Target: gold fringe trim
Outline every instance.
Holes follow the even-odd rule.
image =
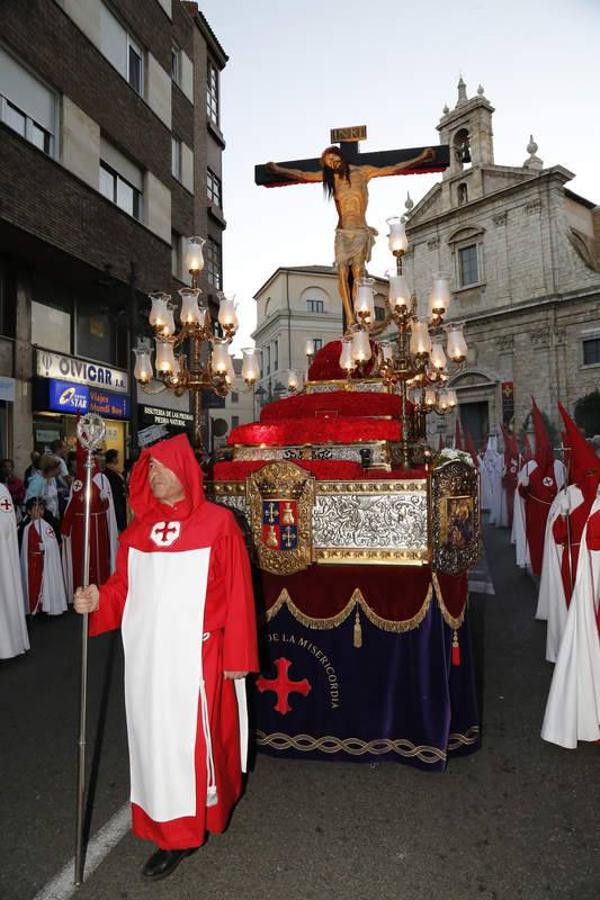
[[[344,622],[356,607],[356,614],[360,608],[369,621],[383,631],[394,633],[402,633],[416,628],[424,619],[427,614],[433,595],[433,586],[430,584],[420,609],[411,619],[398,621],[386,619],[376,614],[367,603],[360,589],[356,587],[349,601],[339,613],[334,616],[326,618],[319,618],[308,616],[298,608],[285,588],[280,593],[274,605],[267,611],[266,616],[267,621],[272,621],[281,609],[285,605],[293,616],[305,627],[320,630],[326,630],[336,628]],[[355,621],[355,640],[356,638],[356,619]]]
[[[453,617],[444,602],[442,590],[436,573],[432,571],[432,580],[441,613],[444,620],[448,626],[455,630],[460,628],[464,620],[465,613],[468,599],[468,593],[467,596],[467,600],[464,605],[462,611],[458,617]]]

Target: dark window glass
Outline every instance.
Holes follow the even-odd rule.
[[[102,361],[111,364],[115,364],[115,336],[113,324],[106,313],[98,309],[97,304],[88,304],[81,300],[78,305],[76,319],[77,327],[77,355]]]
[[[585,365],[600,364],[600,338],[595,338],[593,339],[588,339],[583,341],[583,356]]]
[[[459,265],[460,287],[476,284],[479,280],[478,270],[477,245],[470,245],[459,250]]]
[[[209,60],[207,64],[207,92],[206,96],[207,108],[207,116],[214,124],[219,125],[219,80],[218,71],[215,65]]]
[[[384,321],[385,319],[385,310],[384,308],[379,306],[375,306],[375,320],[378,321]]]
[[[222,207],[222,183],[218,176],[209,168],[207,170],[207,195],[209,202],[221,209]]]
[[[137,93],[142,94],[142,58],[136,49],[130,44],[129,45],[128,80],[130,85]]]
[[[102,194],[125,211],[138,220],[141,218],[141,193],[105,163],[101,161],[100,166],[100,172],[99,187]]]
[[[232,419],[232,428],[235,428],[239,426],[239,416],[233,414]]]
[[[324,313],[324,300],[308,299],[307,304],[308,311],[312,313]]]
[[[214,239],[209,237],[204,248],[204,253],[206,265],[206,275],[208,282],[218,290],[222,290],[222,260],[221,247]]]
[[[314,340],[313,338],[313,353],[316,355],[317,352],[322,348],[323,344],[323,340],[319,338],[315,338]]]
[[[238,392],[232,391],[230,397],[231,395],[231,402],[234,403],[238,403],[239,401],[239,396]]]

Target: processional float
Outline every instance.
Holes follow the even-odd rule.
[[[416,296],[402,267],[409,245],[402,219],[388,218],[390,250],[397,263],[389,273],[389,291],[385,321],[376,320],[373,285],[366,268],[374,235],[365,220],[368,180],[378,176],[442,170],[448,165],[449,147],[358,155],[353,130],[349,130],[351,155],[331,146],[317,159],[256,167],[256,182],[268,186],[319,181],[329,182],[339,217],[335,245],[339,295],[344,309],[344,333],[316,353],[308,340],[306,376],[290,370],[286,395],[262,408],[259,421],[232,429],[226,448],[218,451],[209,494],[244,518],[261,579],[266,622],[268,667],[258,680],[257,743],[264,751],[317,758],[395,759],[444,768],[450,751],[477,749],[479,734],[468,627],[463,631],[470,569],[477,563],[480,545],[479,475],[471,455],[451,448],[436,453],[428,444],[427,417],[455,412],[458,401],[450,379],[463,368],[468,352],[461,322],[446,320],[452,299],[448,278],[435,272],[428,298]],[[429,731],[409,722],[409,711],[427,692],[410,667],[415,661],[434,677]],[[241,374],[251,389],[259,377],[255,350],[245,350]],[[383,685],[397,693],[375,713]],[[346,685],[346,706],[341,711],[340,677]],[[356,697],[369,695],[369,702],[361,709]],[[462,667],[459,635],[465,637]]]

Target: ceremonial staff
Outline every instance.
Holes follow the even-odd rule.
[[[87,694],[88,626],[88,613],[83,613],[82,618],[81,648],[80,701],[77,777],[76,824],[76,842],[74,884],[78,886],[82,884],[84,860],[83,851],[84,802],[85,794],[85,766]],[[77,424],[77,433],[80,445],[88,452],[85,463],[83,556],[81,587],[87,588],[89,584],[90,538],[90,526],[93,462],[91,454],[101,446],[106,433],[105,422],[97,415],[91,413],[80,418]]]
[[[566,515],[567,548],[566,549],[567,555],[569,588],[572,596],[574,581],[572,549],[572,541],[570,517],[570,507],[568,489],[570,484],[571,472],[571,448],[561,443],[560,449],[562,457],[563,464],[566,470],[566,476],[564,488],[568,505]]]

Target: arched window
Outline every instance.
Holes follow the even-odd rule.
[[[460,170],[470,167],[471,162],[470,141],[470,135],[467,128],[462,128],[454,135],[453,142],[453,148],[456,160]]]
[[[300,304],[304,311],[313,314],[322,314],[327,312],[327,302],[329,298],[327,292],[323,289],[314,285],[303,290],[300,299]]]

